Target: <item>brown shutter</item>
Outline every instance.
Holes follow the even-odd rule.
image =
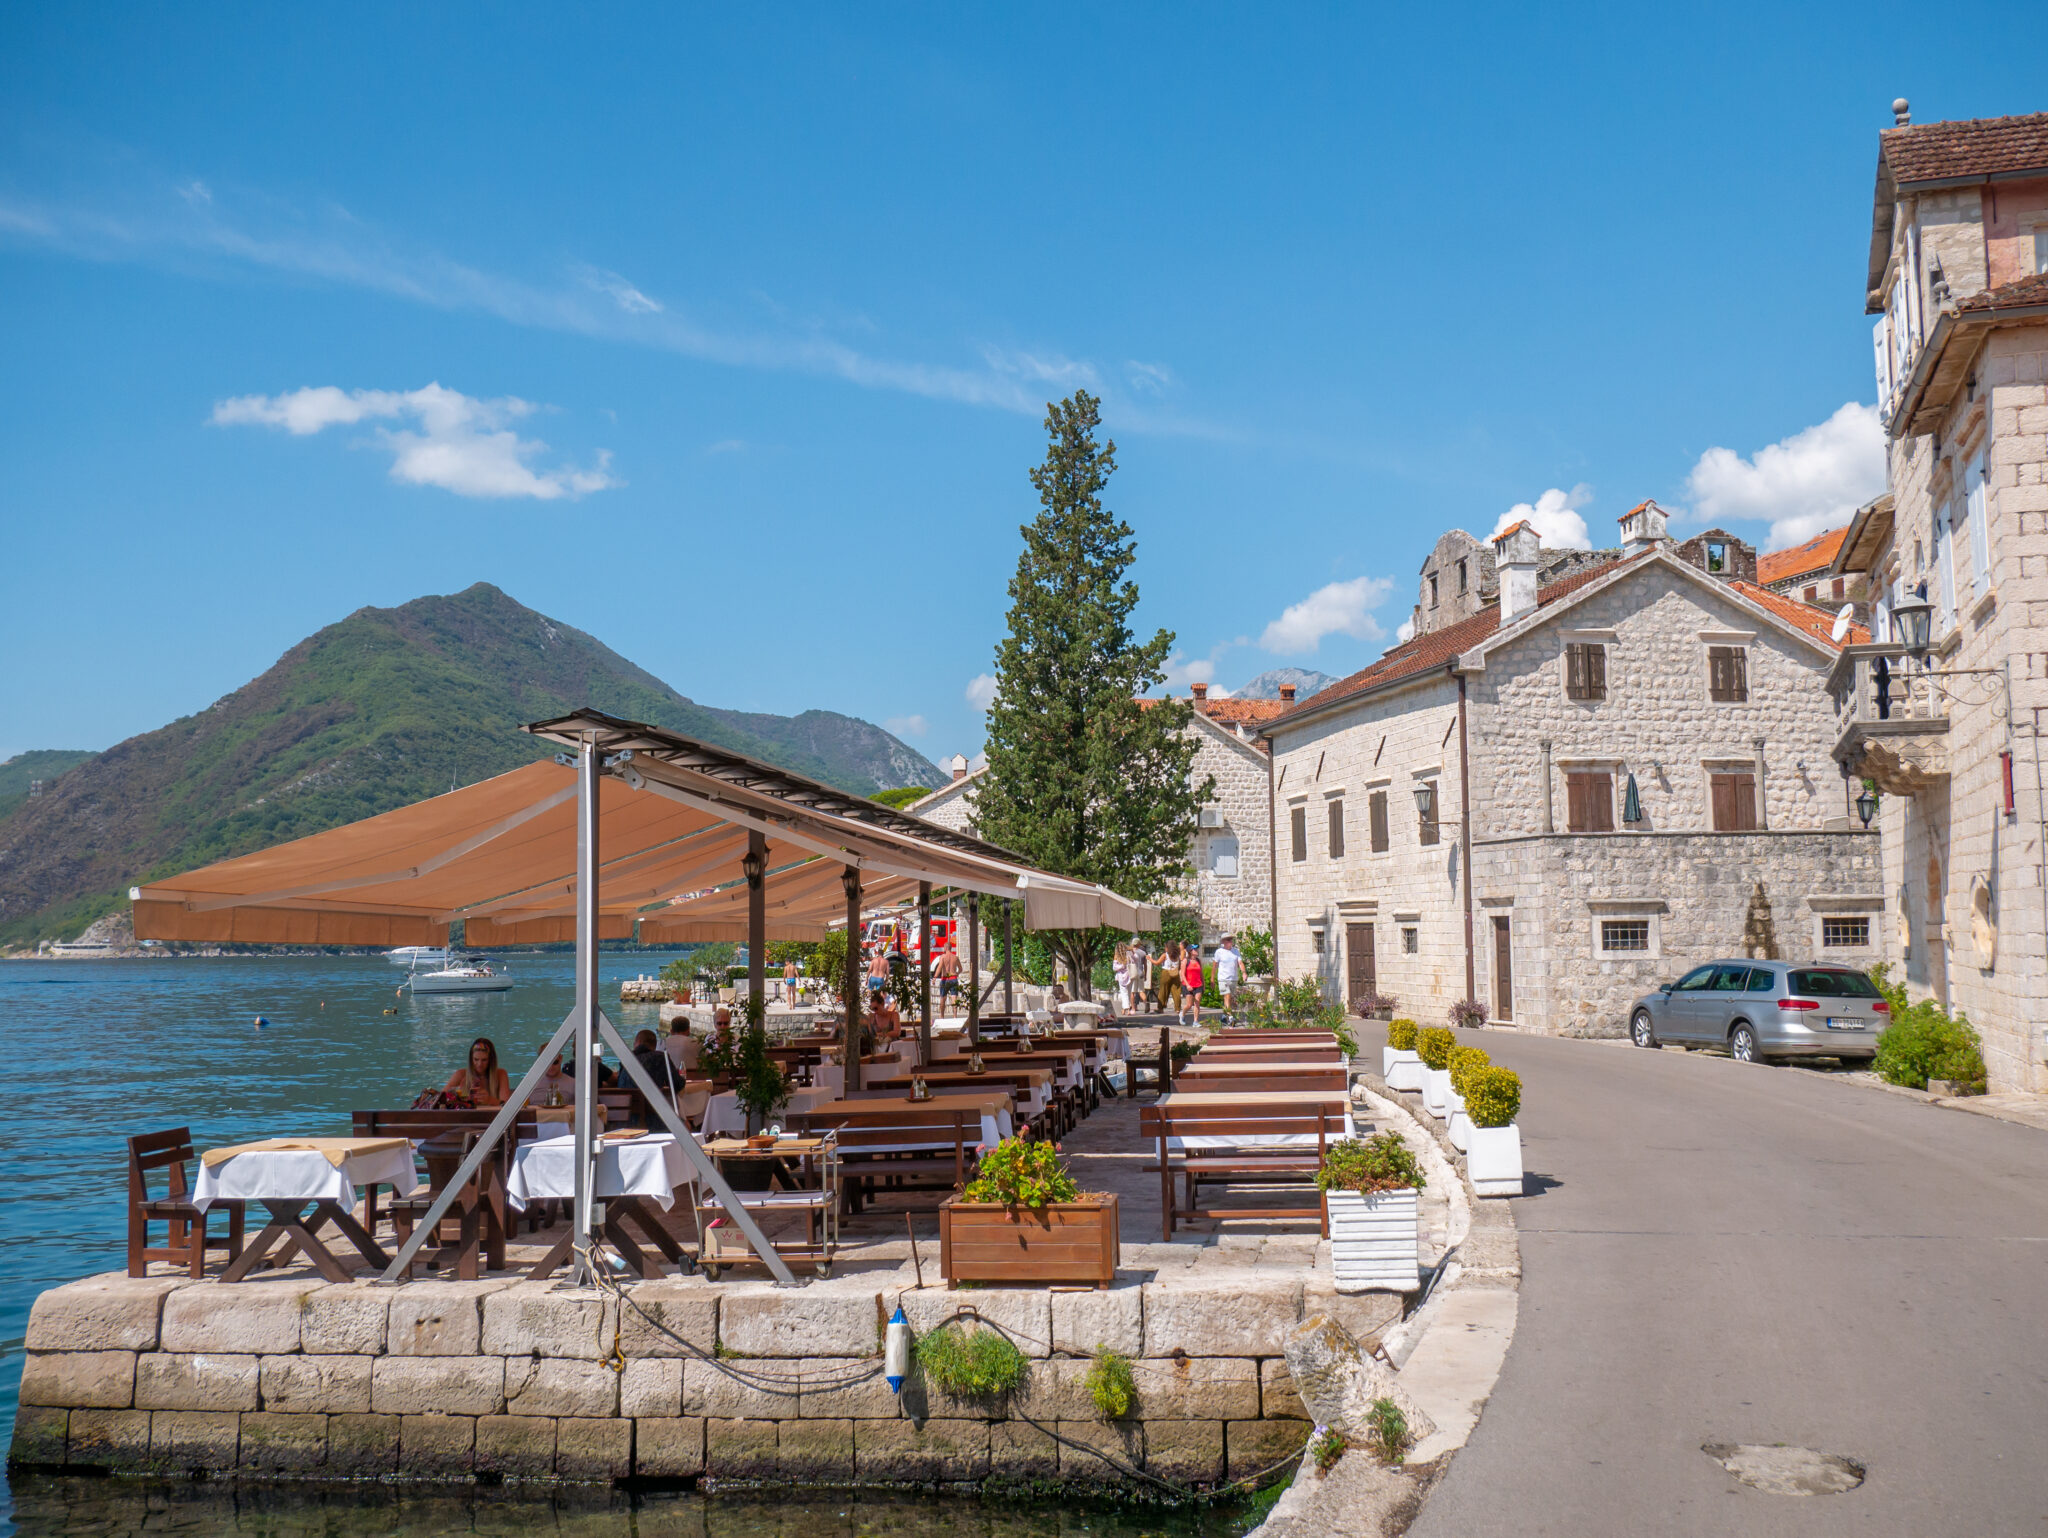
[[[1755,794],[1754,775],[1750,773],[1738,773],[1731,776],[1733,809],[1735,814],[1733,829],[1737,831],[1754,831],[1758,827],[1755,811]]]
[[[1375,791],[1370,794],[1369,802],[1371,837],[1371,847],[1374,852],[1386,852],[1390,846],[1390,838],[1387,791]]]
[[[1577,643],[1569,643],[1566,648],[1566,678],[1568,698],[1581,699],[1585,697],[1586,684],[1585,673],[1585,647]]]
[[[1567,793],[1567,831],[1574,832],[1586,831],[1585,792],[1585,777],[1578,773],[1569,773],[1565,776]]]
[[[1293,861],[1300,862],[1306,860],[1307,841],[1306,836],[1306,812],[1304,807],[1296,806],[1290,812],[1291,853]]]
[[[1345,854],[1343,812],[1344,804],[1342,799],[1331,799],[1327,805],[1329,857],[1340,858]]]
[[[1588,830],[1598,832],[1613,831],[1613,781],[1610,773],[1586,774],[1589,811]]]
[[[1717,702],[1726,701],[1729,687],[1727,676],[1726,648],[1710,647],[1708,656],[1710,680],[1710,699]]]
[[[1605,646],[1597,644],[1588,644],[1585,648],[1588,660],[1588,699],[1603,700],[1606,696],[1605,660]]]
[[[1742,648],[1731,648],[1729,655],[1729,675],[1731,699],[1736,702],[1746,702],[1748,695],[1746,673],[1746,650]]]
[[[1732,788],[1729,776],[1717,773],[1710,776],[1712,827],[1718,831],[1731,831],[1733,814],[1732,803]]]

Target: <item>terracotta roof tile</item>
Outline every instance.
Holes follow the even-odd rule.
[[[1824,570],[1831,565],[1847,534],[1847,526],[1826,532],[1790,549],[1771,553],[1758,558],[1758,583],[1765,586]]]
[[[2037,170],[2048,173],[2048,112],[2004,117],[1929,123],[1885,130],[1880,133],[1881,152],[1896,184],[1904,185],[1964,177]]]
[[[1851,624],[1842,643],[1832,640],[1834,615],[1744,581],[1732,580],[1728,585],[1746,597],[1817,639],[1837,649],[1846,644],[1865,644],[1870,640],[1867,627]]]
[[[2029,276],[2004,285],[1968,296],[1956,302],[1959,310],[1967,312],[2010,308],[2048,303],[2048,272]]]

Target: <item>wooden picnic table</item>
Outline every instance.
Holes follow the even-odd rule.
[[[1239,1092],[1310,1090],[1342,1092],[1348,1089],[1349,1069],[1341,1064],[1289,1062],[1206,1062],[1199,1056],[1178,1072],[1175,1081],[1188,1091]]]
[[[1195,1061],[1292,1062],[1342,1064],[1347,1060],[1341,1048],[1334,1044],[1300,1042],[1265,1045],[1249,1043],[1206,1044],[1200,1048]]]
[[[1163,1237],[1170,1241],[1177,1221],[1184,1218],[1321,1219],[1320,1207],[1203,1208],[1199,1205],[1201,1186],[1245,1182],[1262,1187],[1279,1185],[1311,1187],[1330,1142],[1350,1135],[1350,1102],[1346,1091],[1173,1091],[1141,1110],[1140,1130],[1158,1140],[1157,1169],[1161,1176]],[[1186,1179],[1186,1202],[1175,1200],[1174,1176]]]

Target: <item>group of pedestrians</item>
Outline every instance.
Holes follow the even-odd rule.
[[[1177,1024],[1197,1026],[1204,983],[1204,967],[1199,946],[1169,939],[1156,953],[1137,934],[1116,947],[1113,966],[1118,1013],[1173,1012]],[[1234,1007],[1243,964],[1233,936],[1225,935],[1215,952],[1216,982],[1226,1013]]]

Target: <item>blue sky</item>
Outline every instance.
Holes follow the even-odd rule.
[[[1101,394],[1122,465],[1109,500],[1137,529],[1143,621],[1178,633],[1178,673],[1230,687],[1279,662],[1348,673],[1393,640],[1433,537],[1531,504],[1554,539],[1610,542],[1614,518],[1645,495],[1770,545],[1822,526],[1882,485],[1862,284],[1877,133],[1901,93],[1921,121],[2042,109],[2048,8],[1478,8],[1424,15],[1356,7],[785,7],[751,16],[663,7],[7,8],[0,22],[0,533],[0,750],[103,746],[208,705],[347,612],[489,580],[714,705],[790,712],[824,706],[891,723],[932,758],[980,744],[974,681],[990,669],[1048,399],[1083,384]]]

